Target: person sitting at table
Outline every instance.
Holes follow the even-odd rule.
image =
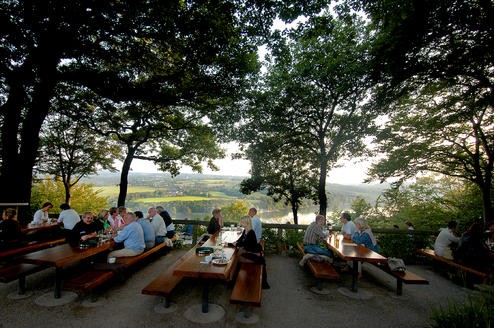
[[[375,252],[379,253],[379,248],[376,240],[370,227],[364,218],[360,217],[355,220],[356,230],[351,239],[357,244],[360,244]]]
[[[112,251],[108,254],[107,258],[118,257],[129,257],[136,256],[140,254],[144,251],[145,247],[144,233],[142,228],[140,224],[136,222],[137,217],[134,213],[128,212],[125,216],[124,220],[125,224],[123,228],[118,235],[113,238],[115,242],[124,244],[124,248]]]
[[[483,272],[489,272],[493,265],[493,258],[491,258],[491,253],[484,241],[483,236],[483,227],[481,223],[474,223],[461,235],[459,247],[454,252],[454,260],[461,264]]]
[[[115,231],[122,230],[125,224],[125,222],[124,217],[126,216],[126,212],[127,210],[125,206],[119,206],[118,209],[118,214],[113,218],[113,222],[112,227]]]
[[[109,220],[110,215],[108,210],[103,209],[98,212],[97,220],[101,223],[103,227],[104,233],[107,233],[111,231],[112,230],[112,226]]]
[[[166,229],[166,238],[171,239],[173,239],[175,235],[175,227],[173,223],[172,219],[169,213],[167,212],[163,206],[156,206],[156,210],[158,214],[162,217],[165,223]]]
[[[8,208],[3,210],[2,219],[0,222],[0,249],[8,249],[17,247],[20,243],[22,234],[21,233],[20,225],[16,218],[16,210],[12,208]]]
[[[252,222],[250,216],[243,216],[240,221],[240,226],[244,228],[242,233],[238,240],[232,245],[239,248],[238,253],[238,260],[241,264],[242,262],[253,263],[258,263],[263,265],[262,270],[262,289],[269,289],[270,287],[267,281],[267,276],[266,263],[261,245],[257,242],[256,234],[252,227]]]
[[[116,207],[110,207],[108,211],[109,217],[108,215],[108,219],[107,219],[111,226],[112,227],[113,227],[115,222],[118,215],[118,208]]]
[[[325,247],[318,245],[321,243],[326,245],[325,240],[327,236],[324,232],[323,227],[324,229],[326,219],[324,215],[319,214],[315,217],[315,221],[310,224],[306,229],[303,241],[305,253],[314,254],[324,255],[331,258],[333,257],[333,254]]]
[[[88,243],[89,239],[97,238],[99,231],[103,230],[103,226],[99,221],[95,221],[93,213],[89,211],[85,211],[82,216],[82,220],[75,225],[68,236],[67,240],[70,245],[76,246],[83,242],[83,244]]]
[[[355,223],[351,221],[351,215],[347,212],[343,212],[341,215],[340,220],[342,223],[341,231],[345,239],[351,239],[352,236],[356,230],[356,228]]]
[[[155,246],[155,232],[153,227],[150,221],[149,220],[144,218],[144,214],[140,211],[136,211],[135,213],[137,220],[136,220],[141,226],[143,230],[146,249],[149,249]]]
[[[223,226],[223,219],[221,213],[221,209],[217,208],[214,208],[212,212],[212,217],[209,222],[207,229],[208,234],[213,234],[220,230]]]
[[[443,257],[450,260],[454,259],[452,251],[452,248],[456,249],[460,241],[460,238],[456,236],[457,221],[450,220],[448,224],[447,228],[442,228],[434,243],[434,251],[435,255]]]
[[[49,216],[48,211],[52,209],[53,207],[52,203],[48,202],[45,202],[42,206],[42,208],[36,211],[33,217],[31,224],[35,224],[38,225],[49,221]]]
[[[71,208],[69,204],[65,203],[60,205],[60,209],[62,209],[62,210],[58,217],[57,222],[63,224],[64,230],[68,233],[67,229],[68,230],[72,230],[75,225],[76,224],[81,220],[79,215],[75,210]]]
[[[155,243],[157,244],[165,242],[167,230],[166,232],[166,226],[164,220],[157,212],[155,207],[150,207],[148,210],[148,219],[150,220],[155,232]]]

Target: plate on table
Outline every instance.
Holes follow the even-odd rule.
[[[218,266],[226,265],[229,261],[225,259],[213,259],[212,262],[215,265],[220,265]]]
[[[214,252],[214,249],[211,247],[199,247],[196,249],[196,253],[199,255],[208,255]]]

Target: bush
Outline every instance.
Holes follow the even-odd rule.
[[[487,327],[485,328],[493,327],[493,286],[490,285],[491,291],[484,292],[479,295],[469,297],[461,306],[451,302],[446,309],[440,307],[439,309],[434,309],[430,318],[430,322],[429,327],[434,328],[441,328],[445,327],[452,328]]]
[[[378,243],[380,250],[381,254],[386,257],[395,257],[403,259],[405,263],[414,263],[416,257],[415,255],[417,249],[424,248],[429,244],[429,236],[425,235],[413,234],[377,234]]]

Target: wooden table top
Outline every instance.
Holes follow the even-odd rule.
[[[387,263],[387,258],[361,245],[358,245],[349,239],[344,239],[343,235],[336,235],[331,238],[331,241],[329,237],[327,240],[327,247],[335,253],[342,259],[348,261],[361,261],[375,263]],[[335,239],[336,237],[338,240],[338,246],[336,246]]]
[[[231,273],[237,262],[237,250],[233,247],[222,247],[226,258],[230,261],[225,265],[220,265],[201,263],[205,261],[205,256],[196,254],[196,249],[201,246],[196,245],[186,254],[180,259],[175,268],[173,274],[177,276],[198,278],[205,279],[216,279],[227,280],[231,278]],[[220,236],[223,243],[231,243],[235,241],[239,238],[239,234],[235,231],[223,231],[221,234],[217,233],[211,236],[202,246],[206,246],[215,247],[219,241]]]
[[[21,227],[21,232],[24,234],[31,232],[43,230],[46,230],[55,228],[60,227],[60,223],[56,222],[49,223],[35,224],[29,224],[26,226]]]
[[[22,262],[57,267],[62,267],[109,250],[114,245],[114,241],[108,241],[97,246],[85,248],[74,247],[68,244],[64,244],[49,248],[44,249],[23,255],[19,258]]]

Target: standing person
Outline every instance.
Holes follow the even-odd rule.
[[[448,224],[447,228],[442,228],[434,243],[434,251],[435,255],[441,256],[447,259],[454,259],[451,247],[456,248],[460,241],[460,238],[456,236],[456,232],[457,222],[452,220],[447,223]]]
[[[361,244],[375,252],[379,253],[379,248],[376,240],[370,227],[364,218],[358,218],[355,220],[356,232],[352,236],[352,240],[357,244]]]
[[[65,203],[60,205],[60,209],[62,209],[62,210],[57,220],[58,223],[62,223],[65,230],[72,230],[75,225],[76,224],[80,221],[80,217],[78,213],[73,209],[71,208],[69,204]]]
[[[92,212],[87,211],[82,214],[82,220],[75,224],[73,228],[67,236],[67,240],[70,245],[77,246],[81,242],[85,243],[90,239],[98,237],[98,231],[102,230],[102,224],[99,222],[94,220],[94,216]]]
[[[167,232],[166,233],[166,237],[170,239],[172,239],[175,235],[175,228],[171,217],[169,213],[165,209],[163,206],[156,206],[156,209],[158,213],[164,220],[166,227]]]
[[[145,243],[146,248],[149,249],[155,246],[155,232],[153,227],[150,221],[149,220],[144,218],[144,214],[140,211],[136,211],[135,214],[137,219],[136,222],[138,222],[141,226],[143,230]]]
[[[342,222],[342,226],[341,231],[345,239],[351,239],[352,235],[355,233],[356,229],[355,223],[351,221],[351,216],[348,212],[344,212],[341,214],[340,221]]]
[[[320,242],[321,243],[325,244],[325,240],[326,236],[323,230],[326,221],[325,216],[320,214],[315,217],[315,221],[310,224],[307,228],[305,232],[303,243],[304,243],[304,249],[306,253],[324,255],[329,257],[333,256],[331,252],[325,247],[320,246]]]
[[[256,235],[257,242],[260,243],[260,242],[262,238],[262,224],[261,220],[257,214],[257,209],[253,207],[254,208],[250,208],[248,212],[248,216],[251,218],[253,229]]]
[[[3,211],[2,215],[2,219],[0,222],[0,249],[7,249],[17,247],[21,240],[21,232],[20,225],[16,218],[16,210],[12,208],[8,208]]]
[[[118,235],[114,237],[114,241],[118,243],[124,243],[124,248],[110,252],[106,258],[117,257],[129,257],[136,256],[140,254],[144,251],[145,247],[144,234],[143,230],[140,224],[136,222],[136,216],[133,212],[128,212],[124,217],[124,223],[123,228]]]
[[[155,208],[156,207],[150,207],[148,210],[148,219],[150,220],[155,232],[155,243],[157,244],[162,243],[165,241],[166,235],[166,227],[165,223],[163,219],[157,212]]]
[[[208,234],[213,234],[220,230],[223,226],[223,219],[221,213],[221,209],[217,208],[214,208],[212,212],[212,217],[209,222],[207,229]]]
[[[47,222],[48,222],[49,218],[48,211],[52,209],[53,207],[52,203],[48,202],[45,202],[42,206],[42,208],[36,211],[33,217],[31,224],[41,224]]]

